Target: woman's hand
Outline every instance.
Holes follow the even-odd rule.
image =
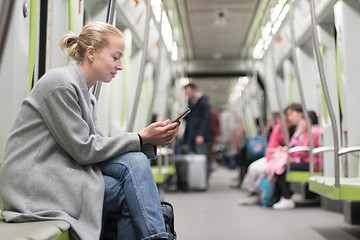
[[[172,142],[180,124],[179,122],[175,122],[170,124],[170,120],[165,120],[167,121],[160,122],[156,122],[151,124],[139,133],[143,141],[143,144],[151,144],[157,146],[163,146],[168,145]]]

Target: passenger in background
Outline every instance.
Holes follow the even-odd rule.
[[[153,113],[151,117],[151,123],[159,122],[163,121],[162,117],[157,114],[158,113]]]
[[[274,112],[276,113],[270,114],[267,116],[267,120],[265,128],[267,140],[268,141],[270,140],[270,136],[275,125],[279,123],[281,124],[280,115],[278,112]]]
[[[184,87],[186,95],[188,98],[188,106],[192,111],[185,117],[186,123],[184,138],[188,147],[188,151],[196,154],[200,154],[207,155],[207,149],[206,142],[210,141],[212,137],[211,124],[211,109],[207,97],[198,91],[197,85],[190,83]],[[210,167],[209,158],[207,161],[207,169],[209,174]]]
[[[249,165],[248,170],[244,178],[241,188],[247,190],[250,194],[249,196],[243,199],[239,200],[238,204],[243,205],[248,205],[255,204],[259,202],[259,189],[261,181],[265,175],[265,171],[268,165],[273,159],[273,153],[282,149],[285,145],[285,133],[279,119],[278,118],[279,122],[273,127],[270,137],[266,151],[265,157],[261,158]],[[295,129],[298,123],[293,117],[291,122],[288,115],[289,110],[294,111],[302,111],[301,105],[296,103],[287,107],[284,111],[285,116],[290,136],[295,132]],[[274,202],[279,201],[279,193],[275,193],[275,198]],[[298,120],[300,122],[301,115]]]
[[[292,192],[289,185],[286,181],[286,173],[287,153],[286,151],[277,155],[279,159],[276,161],[274,161],[275,165],[270,165],[266,171],[270,178],[273,176],[275,177],[277,187],[280,191],[281,197],[280,201],[274,204],[273,207],[275,209],[291,209],[295,207],[295,203],[292,197]],[[305,119],[303,116],[298,125],[296,130],[289,143],[289,148],[299,146],[309,146],[309,136]],[[290,154],[290,169],[297,171],[309,171],[309,162],[310,160],[308,151],[298,151]],[[317,125],[318,120],[315,112],[312,111],[308,112],[309,116],[312,126],[311,126],[314,144],[314,148],[319,147],[319,137],[322,131]],[[314,170],[319,172],[319,155],[314,155]]]
[[[207,149],[208,159],[210,163],[210,167],[212,171],[213,170],[216,168],[216,160],[213,152],[213,148],[214,144],[219,143],[221,140],[221,131],[220,120],[218,111],[214,108],[211,108],[211,127],[212,135],[211,139],[207,142]]]
[[[168,120],[151,124],[140,132],[124,133],[111,137],[104,137],[96,123],[96,99],[88,90],[98,82],[110,83],[118,71],[123,69],[121,59],[124,53],[124,42],[122,33],[116,28],[106,23],[94,22],[85,26],[79,35],[70,32],[62,38],[60,44],[63,50],[70,48],[69,55],[76,62],[71,62],[68,66],[51,70],[40,79],[21,106],[7,142],[5,157],[0,170],[0,194],[4,204],[3,216],[7,222],[19,222],[60,219],[71,223],[71,231],[75,232],[80,239],[99,240],[103,224],[104,239],[174,239],[166,230],[157,187],[150,166],[148,158],[141,152],[146,146],[159,145],[168,145],[173,139],[179,125]]]

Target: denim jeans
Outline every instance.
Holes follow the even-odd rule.
[[[130,152],[104,162],[99,165],[104,177],[105,187],[105,191],[103,211],[103,228],[102,239],[130,240],[149,239],[167,239],[168,235],[165,230],[165,225],[157,188],[150,166],[149,160],[142,152]]]

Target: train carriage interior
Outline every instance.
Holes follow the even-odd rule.
[[[125,48],[122,58],[122,68],[109,83],[98,83],[88,91],[97,98],[97,122],[104,136],[110,138],[125,132],[138,132],[157,121],[174,120],[190,106],[192,112],[182,120],[173,142],[166,146],[157,146],[157,156],[148,160],[162,201],[172,203],[175,214],[175,229],[179,240],[260,239],[338,239],[347,240],[360,239],[360,127],[360,113],[356,104],[360,102],[360,68],[357,60],[360,53],[360,0],[55,0],[1,0],[0,5],[0,165],[5,157],[5,147],[16,116],[22,103],[45,73],[52,69],[68,65],[71,60],[59,47],[60,38],[69,31],[79,34],[84,25],[95,21],[106,22],[122,31]],[[68,222],[62,220],[10,223],[0,218],[0,239],[46,239],[59,240],[76,239]],[[208,122],[208,139],[202,135],[202,142],[208,147],[204,152],[190,146],[198,138],[190,139],[191,116],[200,116],[201,124]],[[203,109],[196,108],[202,98],[209,105],[207,119],[203,120]],[[292,114],[297,111],[296,105],[302,112],[296,123],[292,123]],[[196,95],[192,98],[187,91],[189,86],[195,86]],[[196,125],[191,131],[202,129],[202,125]],[[287,197],[285,190],[289,190],[292,197]],[[257,165],[256,180],[253,170]]]

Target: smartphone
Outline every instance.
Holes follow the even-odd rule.
[[[172,123],[177,122],[181,122],[181,120],[191,112],[191,110],[189,107],[187,110],[180,115],[173,121],[172,122]]]

